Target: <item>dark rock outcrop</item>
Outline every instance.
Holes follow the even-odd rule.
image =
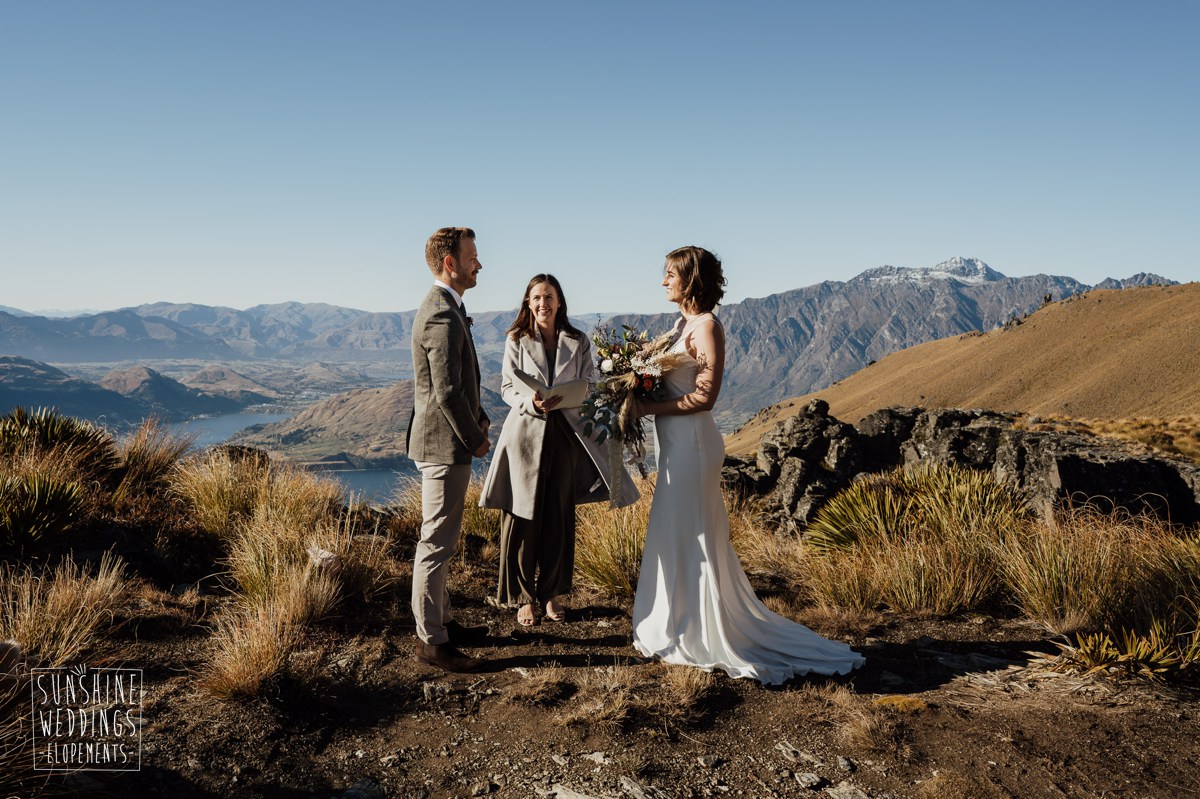
[[[1184,525],[1200,523],[1200,464],[1132,452],[1121,445],[1086,434],[1026,430],[1015,425],[1018,415],[983,410],[887,408],[863,418],[855,428],[828,415],[828,404],[816,399],[799,415],[780,422],[762,439],[757,460],[727,458],[724,477],[731,490],[764,497],[763,511],[787,528],[804,528],[826,500],[861,473],[879,471],[900,465],[953,464],[987,471],[1021,490],[1036,509],[1043,513],[1061,503],[1092,504],[1104,510],[1123,509],[1132,513],[1147,513]]]

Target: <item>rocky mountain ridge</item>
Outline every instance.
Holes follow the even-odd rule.
[[[979,408],[1082,419],[1164,418],[1200,416],[1200,283],[1093,291],[1042,307],[1036,312],[1005,327],[985,333],[952,335],[895,352],[841,381],[764,408],[741,429],[727,438],[727,450],[740,454],[753,451],[762,435],[777,421],[800,410],[815,397],[828,403],[834,416],[852,423],[880,408],[894,405]]]
[[[316,403],[290,418],[273,424],[256,426],[238,436],[235,443],[265,450],[277,458],[308,467],[339,468],[393,468],[412,465],[406,454],[405,438],[413,405],[412,380],[403,380],[390,387],[355,389]],[[491,438],[495,441],[509,408],[500,395],[485,386],[481,392],[482,406],[492,421]]]
[[[45,407],[54,408],[64,414],[85,419],[103,419],[110,423],[132,425],[155,413],[148,404],[82,379],[76,378],[47,364],[16,356],[0,355],[0,413],[7,413],[17,406],[29,408]]]
[[[147,405],[155,415],[168,420],[182,420],[201,415],[231,413],[241,409],[242,404],[228,397],[214,396],[186,385],[145,366],[136,366],[121,370],[113,370],[100,381],[100,386]]]
[[[766,405],[830,385],[888,354],[922,342],[964,332],[990,329],[1031,312],[1047,300],[1075,296],[1089,287],[1071,278],[1045,275],[1008,278],[976,258],[954,258],[929,268],[877,267],[844,282],[830,281],[719,308],[728,339],[726,383],[716,414],[723,429],[732,430]],[[0,351],[60,364],[161,358],[190,359],[222,364],[261,360],[392,363],[401,378],[410,367],[410,335],[415,312],[373,313],[330,305],[292,302],[257,306],[245,310],[190,304],[159,303],[66,319],[20,317],[0,311]],[[515,311],[475,313],[473,330],[485,380],[499,374],[505,333]],[[657,332],[671,328],[673,314],[617,316],[606,320],[573,320],[580,328],[623,323]],[[1173,282],[1140,272],[1128,279],[1104,281],[1115,286]]]
[[[887,355],[924,342],[957,334],[991,329],[1032,312],[1050,299],[1058,300],[1085,292],[1089,287],[1069,277],[1042,275],[1008,278],[976,259],[953,259],[925,270],[903,270],[891,266],[868,271],[846,282],[831,281],[762,298],[749,299],[717,309],[727,335],[726,374],[716,417],[724,429],[732,429],[769,404],[829,386]],[[619,316],[613,321],[655,331],[670,329],[674,314]],[[1144,277],[1164,283],[1173,282],[1152,276]]]

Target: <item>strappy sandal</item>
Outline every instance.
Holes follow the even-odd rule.
[[[547,601],[545,609],[545,617],[548,621],[557,622],[563,622],[566,618],[566,609],[558,605],[557,599],[552,599]],[[559,609],[551,611],[552,604]]]
[[[534,605],[530,604],[524,604],[518,609],[517,618],[518,625],[522,627],[532,627],[539,623],[536,610]]]

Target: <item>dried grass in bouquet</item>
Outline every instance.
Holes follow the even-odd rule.
[[[640,331],[623,324],[620,331],[612,328],[596,330],[593,335],[601,377],[580,410],[584,423],[584,432],[601,443],[611,437],[621,445],[610,449],[614,457],[635,465],[645,477],[645,428],[637,410],[637,400],[662,400],[666,394],[664,376],[687,359],[686,353],[670,351],[678,336],[676,329],[652,339],[647,331]]]

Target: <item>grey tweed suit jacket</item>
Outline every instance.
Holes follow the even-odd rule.
[[[414,406],[407,433],[406,446],[409,457],[415,461],[444,464],[470,464],[473,454],[486,439],[481,425],[487,416],[481,412],[479,367],[466,316],[449,293],[435,284],[426,296],[416,315],[412,336],[412,354],[414,373]]]

